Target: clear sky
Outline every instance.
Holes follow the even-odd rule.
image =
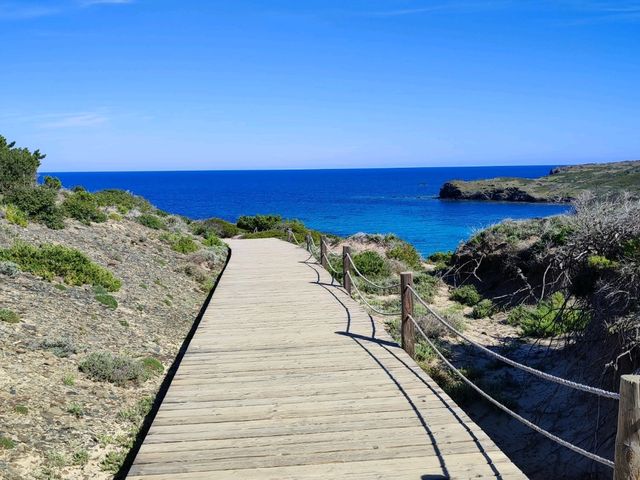
[[[555,164],[640,158],[640,5],[639,1],[574,0],[503,1],[353,0],[0,0],[0,133],[20,145],[39,148],[48,154],[42,169],[50,171],[357,167],[528,164]]]

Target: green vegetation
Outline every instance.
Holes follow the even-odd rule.
[[[282,221],[282,217],[278,215],[257,215],[253,216],[241,216],[236,223],[237,227],[248,232],[261,232],[275,229]]]
[[[115,207],[120,214],[125,214],[136,208],[141,212],[149,212],[153,210],[152,205],[145,199],[123,190],[117,189],[107,189],[96,192],[94,196],[99,206],[104,207]]]
[[[520,326],[524,335],[535,337],[551,337],[563,334],[576,333],[582,331],[590,320],[589,314],[570,304],[561,292],[555,292],[546,300],[541,301],[536,307],[518,306],[509,313],[507,320],[509,324]]]
[[[118,418],[123,421],[131,423],[137,425],[141,423],[144,418],[148,415],[151,410],[154,401],[153,397],[144,397],[131,407],[118,412]]]
[[[231,238],[241,233],[241,230],[234,224],[218,218],[212,218],[206,220],[198,221],[194,221],[192,225],[192,231],[195,235],[199,235],[205,238],[212,234],[221,238]]]
[[[87,464],[89,460],[89,455],[87,451],[83,449],[81,449],[73,452],[71,459],[72,464],[78,466],[83,466]]]
[[[383,257],[375,251],[368,250],[356,254],[352,256],[355,267],[359,270],[361,274],[367,277],[378,277],[390,274],[389,273],[389,268]]]
[[[123,464],[127,454],[123,451],[113,451],[106,454],[105,458],[101,461],[100,466],[102,470],[107,472],[116,474],[121,468]]]
[[[46,157],[37,150],[32,152],[25,148],[19,148],[15,147],[15,142],[8,142],[5,137],[0,136],[0,195],[5,194],[16,188],[27,187],[31,186],[35,184],[37,171],[40,165],[40,161]]]
[[[69,413],[73,415],[77,418],[82,418],[85,414],[83,406],[78,403],[74,402],[68,405],[66,409],[67,413]]]
[[[155,358],[151,357],[147,357],[142,360],[143,367],[144,365],[145,371],[150,375],[148,376],[153,376],[161,374],[164,372],[164,366],[160,361]]]
[[[195,252],[199,250],[200,248],[199,244],[194,241],[193,238],[187,235],[175,233],[164,233],[160,238],[169,245],[174,251],[185,254]]]
[[[7,450],[15,448],[15,442],[9,438],[8,437],[0,436],[0,450],[5,449],[3,450]]]
[[[637,197],[640,193],[640,161],[625,161],[612,163],[579,165],[557,168],[551,171],[549,175],[536,179],[514,178],[497,178],[484,180],[466,181],[453,181],[445,183],[440,190],[440,198],[486,200],[529,201],[527,202],[568,202],[576,199],[582,194],[589,192],[601,198],[610,195],[617,195],[621,192],[626,191]]]
[[[152,229],[159,230],[165,229],[166,225],[163,219],[153,214],[144,214],[137,217],[137,221],[142,225]]]
[[[471,313],[471,317],[477,319],[489,317],[494,313],[495,307],[492,301],[488,299],[484,299],[475,304]]]
[[[15,206],[10,204],[5,207],[5,217],[8,222],[22,227],[27,227],[28,223],[28,218],[26,214],[21,210]]]
[[[116,298],[111,295],[109,295],[107,291],[104,287],[100,286],[94,287],[95,300],[104,305],[108,308],[114,310],[118,308],[118,302]]]
[[[58,357],[65,358],[77,353],[77,348],[71,340],[67,338],[55,338],[53,339],[44,339],[40,344],[40,348],[49,351]]]
[[[18,323],[21,321],[20,316],[11,310],[4,308],[0,308],[0,321],[3,322],[13,324]]]
[[[386,256],[389,258],[401,261],[411,268],[420,268],[422,259],[420,255],[414,246],[408,243],[400,243],[395,246],[386,252]]]
[[[75,385],[75,376],[71,374],[66,374],[63,378],[63,384],[67,386],[71,386]]]
[[[587,263],[590,268],[600,271],[609,270],[615,269],[619,267],[619,263],[615,261],[599,255],[592,255],[587,258]]]
[[[473,306],[479,303],[482,299],[475,286],[471,285],[464,285],[455,289],[451,292],[450,299],[458,302],[464,305]]]
[[[29,410],[28,407],[27,407],[23,405],[16,405],[14,408],[15,412],[21,414],[21,415],[25,415],[28,414]]]
[[[86,374],[91,380],[113,383],[120,386],[124,386],[129,383],[139,384],[145,381],[150,377],[150,373],[142,362],[131,358],[127,356],[118,355],[107,352],[94,352],[89,355],[79,363],[79,367],[80,371]]]
[[[62,187],[62,183],[60,179],[56,177],[46,176],[45,176],[43,181],[43,185],[47,187],[57,191],[61,189]]]
[[[52,229],[64,229],[64,216],[62,210],[56,205],[57,195],[56,191],[44,186],[23,186],[9,191],[5,196],[5,203],[13,205],[27,216],[31,220],[44,224]]]
[[[101,210],[98,202],[94,195],[85,191],[82,191],[69,194],[62,203],[62,209],[65,215],[75,219],[86,225],[93,223],[101,223],[107,221],[107,215]]]
[[[437,278],[425,272],[420,272],[415,274],[413,279],[414,283],[414,289],[426,303],[432,301],[437,291],[438,286],[440,282]]]
[[[212,233],[208,233],[207,235],[202,242],[203,245],[207,247],[214,247],[216,246],[221,247],[225,246],[224,242],[217,236],[216,235]]]
[[[0,249],[0,260],[11,261],[17,264],[23,270],[50,281],[57,277],[61,277],[69,286],[90,285],[103,287],[108,291],[113,292],[119,290],[121,283],[110,271],[94,263],[80,251],[60,245],[45,244],[38,247],[30,244],[18,241],[9,249]]]

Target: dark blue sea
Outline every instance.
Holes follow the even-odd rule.
[[[557,205],[463,201],[443,201],[436,198],[441,184],[452,179],[468,180],[501,176],[536,177],[547,174],[552,166],[492,167],[316,170],[136,172],[84,173],[51,173],[60,178],[66,187],[81,185],[91,191],[107,188],[121,188],[143,196],[163,210],[197,219],[217,216],[233,222],[241,215],[276,213],[288,218],[297,218],[313,228],[340,235],[348,235],[358,232],[385,233],[391,232],[412,243],[425,255],[437,251],[452,250],[475,230],[507,218],[516,219],[547,216],[565,212],[569,207]]]

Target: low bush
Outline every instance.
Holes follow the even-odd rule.
[[[406,243],[400,243],[386,252],[386,257],[393,259],[398,260],[404,263],[408,266],[414,268],[419,268],[421,265],[421,257],[415,247],[410,244]]]
[[[70,339],[66,338],[56,338],[52,339],[44,339],[40,344],[40,348],[49,351],[58,357],[65,358],[77,352],[76,346],[74,344]]]
[[[282,222],[282,218],[278,215],[257,215],[253,216],[241,216],[238,220],[236,224],[238,228],[251,232],[260,232],[270,230],[272,230]]]
[[[28,414],[29,410],[28,407],[27,407],[23,405],[16,405],[14,408],[15,412],[21,414],[21,415],[25,415]]]
[[[87,451],[82,449],[73,452],[71,459],[73,465],[79,466],[83,466],[87,464],[89,460],[89,455]]]
[[[174,251],[185,254],[195,252],[199,250],[200,248],[199,244],[194,241],[192,237],[186,235],[174,233],[166,233],[161,236],[161,239],[168,244]]]
[[[437,291],[438,286],[440,281],[435,277],[427,273],[422,272],[415,275],[413,279],[414,283],[414,289],[426,303],[432,301]]]
[[[241,238],[249,239],[272,238],[276,238],[284,240],[288,239],[287,238],[287,233],[282,230],[278,230],[272,229],[274,230],[267,230],[248,233],[243,234]]]
[[[225,246],[224,242],[218,237],[214,234],[212,233],[208,233],[204,240],[202,242],[204,246],[211,247],[220,247]]]
[[[452,291],[450,295],[450,299],[458,302],[464,305],[471,306],[475,305],[482,300],[481,296],[473,285],[465,285],[457,288]]]
[[[74,402],[67,406],[67,413],[69,413],[73,415],[77,418],[82,418],[84,415],[84,409],[81,404]]]
[[[125,214],[134,209],[137,209],[141,212],[149,212],[153,210],[152,205],[145,199],[139,196],[137,196],[127,191],[118,189],[107,189],[96,192],[94,195],[98,203],[102,207],[116,207],[120,213]]]
[[[110,295],[105,292],[96,292],[95,297],[96,301],[102,304],[108,308],[115,311],[118,307],[118,302],[116,298]]]
[[[62,203],[62,209],[65,215],[75,219],[86,225],[93,223],[101,223],[107,221],[107,215],[101,210],[95,197],[91,193],[81,191],[69,195]]]
[[[588,257],[587,262],[588,266],[592,269],[601,271],[604,270],[609,270],[613,269],[618,268],[619,264],[618,262],[609,259],[603,256],[596,255],[592,255]]]
[[[212,233],[221,238],[229,238],[237,235],[241,233],[239,228],[234,224],[218,218],[212,218],[200,221],[197,221],[192,224],[192,230],[195,235],[199,235],[205,237]]]
[[[22,242],[16,242],[10,249],[0,249],[0,260],[15,262],[21,270],[26,271],[50,281],[56,277],[61,277],[69,285],[86,285],[100,286],[111,292],[119,290],[121,283],[110,271],[94,263],[80,251],[60,245],[46,244],[36,246]]]
[[[361,274],[367,277],[377,277],[384,276],[389,274],[389,268],[383,257],[375,251],[363,251],[352,256],[354,264]]]
[[[79,363],[79,370],[84,373],[92,380],[112,383],[121,386],[131,383],[139,384],[149,378],[149,373],[142,362],[126,356],[116,355],[109,352],[96,352],[91,354]]]
[[[580,332],[585,328],[591,318],[588,313],[576,307],[568,301],[561,292],[556,292],[547,299],[542,301],[536,307],[519,306],[511,310],[507,319],[508,323],[518,326],[522,329],[522,333],[527,336],[542,338]]]
[[[436,252],[430,255],[429,254],[428,260],[432,262],[437,264],[440,263],[449,264],[452,259],[453,253],[449,251],[445,252]]]
[[[106,454],[105,458],[101,461],[100,466],[101,470],[111,473],[116,474],[121,469],[123,464],[126,457],[126,452],[122,451],[111,451]]]
[[[153,397],[144,397],[131,407],[118,412],[118,418],[123,421],[131,423],[136,426],[140,424],[143,419],[148,415],[151,410],[154,401]]]
[[[62,187],[62,183],[60,179],[56,177],[46,176],[45,176],[43,181],[43,185],[47,187],[56,191],[60,190]]]
[[[478,319],[487,317],[491,316],[494,312],[494,305],[492,301],[488,299],[484,299],[475,304],[471,313],[472,318]]]
[[[9,438],[8,437],[0,436],[0,450],[7,450],[15,448],[15,442]]]
[[[161,374],[164,372],[164,366],[160,361],[153,357],[147,357],[142,360],[142,363],[149,376],[153,376]]]
[[[137,217],[138,223],[149,228],[157,230],[166,229],[165,221],[156,215],[152,214],[144,214]]]
[[[18,323],[21,321],[19,315],[14,312],[11,310],[5,308],[1,308],[0,311],[0,321],[2,322],[14,324],[14,323]]]
[[[35,187],[25,187],[12,190],[6,197],[6,202],[12,204],[27,215],[33,221],[44,224],[51,229],[64,229],[64,220],[62,211],[56,204],[57,192],[44,186],[37,186]]]
[[[26,214],[21,210],[12,204],[8,204],[5,209],[5,217],[8,222],[22,227],[28,227],[28,218]]]

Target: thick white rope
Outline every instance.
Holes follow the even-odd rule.
[[[299,246],[302,244],[297,240],[297,239],[294,232],[290,229],[288,232],[290,233],[295,243]]]
[[[364,281],[378,289],[389,289],[400,288],[400,284],[395,284],[387,286],[378,285],[364,276],[357,268],[353,259],[350,254],[346,254],[350,262],[351,266],[359,277],[361,277]]]
[[[569,449],[590,459],[609,467],[614,468],[614,462],[599,456],[583,449],[564,440],[534,424],[502,404],[478,387],[456,368],[438,349],[433,341],[427,336],[418,323],[412,316],[408,316],[419,332],[434,351],[447,366],[459,376],[462,380],[479,394],[491,403],[520,422],[551,440]]]
[[[457,335],[485,353],[507,364],[549,381],[589,393],[612,399],[619,399],[619,394],[598,388],[585,385],[558,377],[519,363],[495,352],[476,342],[458,330],[434,311],[418,294],[410,285],[407,287],[419,302],[442,324]]]
[[[387,316],[397,316],[401,315],[401,312],[385,312],[378,310],[374,307],[370,305],[362,293],[361,293],[351,275],[348,271],[347,274],[351,280],[351,285],[353,286],[363,302],[369,309],[376,313],[380,315]]]
[[[326,253],[323,253],[323,258],[325,259],[330,270],[339,275],[340,274],[341,274],[331,263]]]

